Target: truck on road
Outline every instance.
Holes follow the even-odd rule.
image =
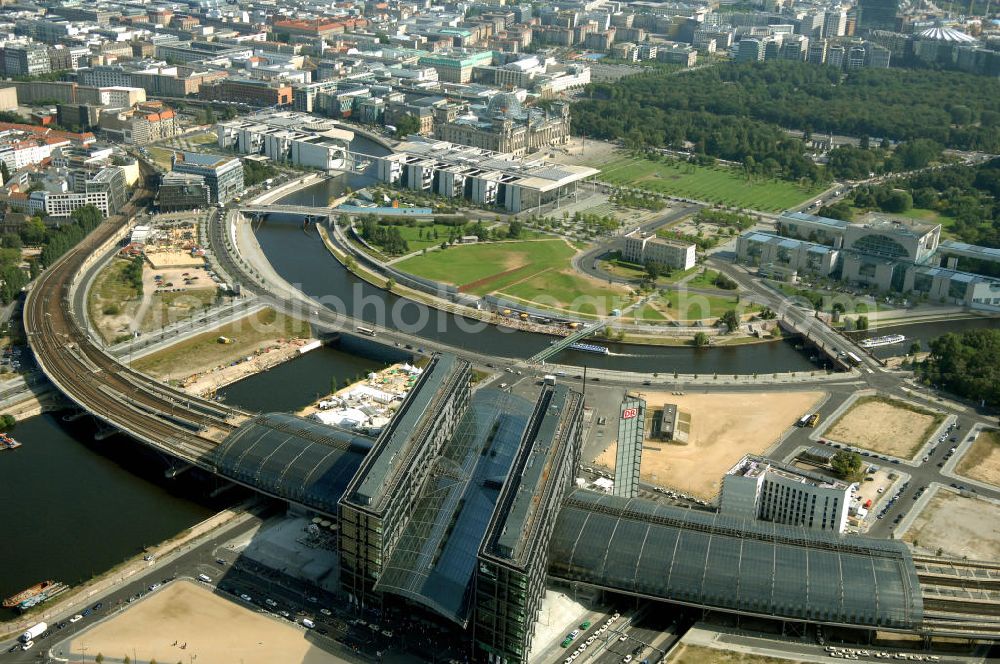
[[[41,622],[32,626],[19,637],[19,639],[22,643],[26,643],[36,638],[46,631],[48,627],[46,622]]]

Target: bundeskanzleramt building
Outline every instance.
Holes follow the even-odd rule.
[[[182,152],[174,154],[173,172],[182,173],[202,176],[210,191],[210,203],[226,204],[245,189],[243,168],[241,159],[209,154]]]
[[[940,239],[941,227],[874,212],[855,223],[796,212],[785,212],[778,219],[778,235],[756,231],[745,232],[738,240],[737,257],[741,263],[757,267],[762,276],[785,278],[806,274],[835,279],[885,292],[913,293],[936,302],[947,302],[984,310],[1000,310],[1000,254],[1000,250]]]
[[[644,265],[649,262],[656,263],[670,269],[686,270],[694,267],[696,260],[696,248],[694,244],[666,239],[652,235],[644,237],[627,237],[622,252],[622,258],[626,261],[637,264]]]
[[[782,524],[841,533],[846,525],[850,505],[852,485],[783,464],[748,454],[724,476],[719,504],[719,513],[729,516],[752,518]]]
[[[517,456],[501,491],[493,516],[479,552],[479,562],[475,585],[475,614],[473,632],[476,647],[487,661],[508,664],[527,662],[540,605],[545,589],[549,544],[563,498],[571,488],[580,453],[582,437],[582,396],[562,384],[544,388],[525,430]]]

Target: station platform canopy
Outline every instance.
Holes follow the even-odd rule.
[[[912,629],[921,625],[923,613],[921,591],[910,553],[904,543],[843,535],[740,518],[726,517],[714,512],[658,504],[648,500],[623,498],[586,490],[576,490],[567,497],[559,515],[549,550],[550,575],[624,593],[704,607],[776,618],[894,629]]]
[[[267,494],[302,505],[333,517],[337,515],[338,502],[373,443],[370,438],[304,418],[284,413],[270,413],[261,415],[243,424],[212,451],[206,461],[214,466],[219,475]]]

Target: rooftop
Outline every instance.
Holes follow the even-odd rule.
[[[571,444],[572,420],[580,407],[581,396],[562,384],[545,388],[540,396],[524,434],[518,455],[501,495],[498,509],[483,546],[484,553],[523,568],[528,564],[525,558],[526,545],[536,540],[541,507],[547,503],[543,497],[553,490],[552,482],[556,480],[553,465],[565,451],[565,445]]]
[[[842,230],[850,223],[842,220],[813,215],[802,212],[786,212],[781,215],[782,219],[813,223],[831,227],[832,228]]]
[[[876,212],[869,212],[861,217],[854,225],[865,228],[883,231],[891,231],[918,237],[922,237],[940,227],[940,224],[929,224],[908,218]]]
[[[259,416],[243,424],[208,455],[207,459],[220,475],[332,516],[337,515],[337,503],[373,443],[371,439],[295,416],[281,413],[273,413]]]
[[[384,508],[386,502],[397,486],[401,475],[407,469],[423,440],[422,434],[437,412],[439,402],[449,397],[447,386],[459,377],[468,363],[451,355],[440,355],[433,358],[401,405],[389,426],[384,429],[345,498],[347,502],[379,512]]]
[[[411,519],[376,584],[376,590],[394,593],[418,602],[464,626],[470,618],[472,580],[475,573],[478,551],[494,512],[503,482],[509,471],[531,411],[531,403],[527,400],[496,389],[487,388],[474,393],[469,409],[452,438],[446,443],[414,508],[419,517]],[[490,454],[481,453],[488,446]]]
[[[841,490],[846,489],[849,485],[833,478],[753,455],[745,455],[733,468],[728,471],[726,475],[741,476],[751,478],[757,478],[766,473],[770,473],[795,482],[821,487],[837,489]]]
[[[628,499],[585,490],[575,490],[567,497],[558,517],[549,552],[549,573],[563,579],[644,596],[750,614],[833,623],[910,629],[922,623],[923,607],[919,583],[907,545],[900,541],[864,538],[723,515],[713,512],[665,505],[642,499]]]

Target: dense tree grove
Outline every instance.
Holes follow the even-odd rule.
[[[360,236],[369,243],[378,246],[388,255],[403,255],[409,252],[409,246],[397,226],[388,226],[380,224],[374,218],[366,217],[361,220]]]
[[[912,207],[933,210],[953,219],[949,226],[949,231],[963,241],[990,247],[1000,247],[1000,205],[996,202],[1000,194],[1000,157],[974,167],[959,165],[922,172],[885,185],[860,187],[854,192],[853,203],[855,207],[893,212],[900,212]],[[836,214],[844,212],[846,206],[840,205],[820,209],[820,215],[850,219]]]
[[[958,395],[978,401],[982,400],[994,407],[1000,405],[1000,329],[976,329],[965,331],[959,334],[949,333],[930,341],[930,356],[919,366],[919,373],[928,382],[942,387]]]
[[[250,187],[256,185],[278,175],[278,171],[270,162],[261,162],[247,159],[243,161],[244,178],[245,186]]]
[[[837,177],[863,177],[876,170],[888,155],[881,149],[864,149],[874,137],[907,143],[887,158],[890,170],[918,168],[944,147],[1000,152],[1000,80],[954,72],[866,69],[846,73],[830,68],[788,61],[730,63],[679,74],[655,71],[587,87],[587,98],[574,105],[574,130],[581,135],[623,140],[629,147],[645,146],[683,148],[690,141],[698,152],[741,163],[750,156],[763,173],[795,180],[821,178],[814,164],[802,155],[802,142],[786,135],[779,127],[798,129],[810,134],[831,133],[862,137],[862,147],[834,150],[832,173]]]
[[[41,254],[41,260],[44,266],[50,266],[63,254],[79,242],[100,224],[103,218],[101,211],[94,206],[88,205],[74,211],[71,215],[71,223],[62,226],[45,232],[44,245]]]

